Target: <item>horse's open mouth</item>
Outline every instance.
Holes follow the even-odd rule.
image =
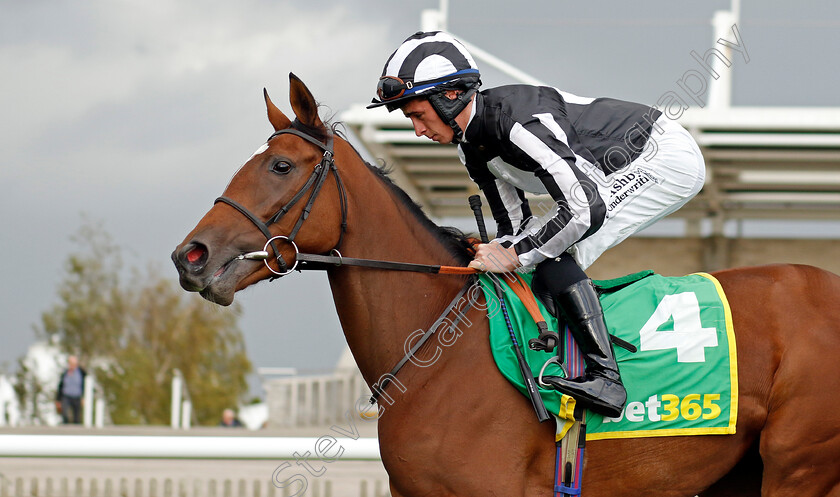
[[[246,261],[233,257],[217,269],[208,280],[204,288],[198,292],[204,299],[217,304],[225,306],[229,305],[233,302],[235,292],[240,281],[251,272],[258,261]]]
[[[215,272],[211,278],[210,283],[211,284],[216,280],[222,277],[226,273],[230,266],[238,260],[235,258],[233,258],[224,264]]]

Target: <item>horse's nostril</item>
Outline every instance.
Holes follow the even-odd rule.
[[[186,254],[186,258],[189,263],[193,264],[197,262],[202,256],[206,254],[206,252],[203,247],[195,247]]]
[[[201,267],[205,264],[208,258],[208,250],[206,246],[197,242],[192,242],[183,248],[181,252],[181,259],[185,265],[193,269]]]

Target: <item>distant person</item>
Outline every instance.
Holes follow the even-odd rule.
[[[64,424],[81,424],[81,410],[83,406],[83,401],[84,385],[86,374],[85,370],[78,365],[78,358],[72,355],[67,358],[68,368],[61,374],[56,394],[56,408],[61,413],[62,419]]]
[[[243,427],[243,424],[237,419],[233,410],[231,409],[224,409],[222,416],[222,421],[220,422],[220,426],[225,427],[232,427],[230,428],[239,427]]]

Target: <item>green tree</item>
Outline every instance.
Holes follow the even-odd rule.
[[[127,326],[122,336],[123,345],[113,356],[111,367],[100,369],[100,382],[108,396],[112,419],[117,423],[166,424],[170,418],[171,386],[172,371],[177,368],[183,374],[193,405],[194,413],[199,424],[218,424],[223,408],[237,405],[247,392],[246,375],[251,369],[237,323],[240,312],[238,305],[228,309],[221,309],[191,294],[187,294],[167,280],[150,271],[143,284],[135,285],[130,293],[131,308],[127,312]]]
[[[35,425],[41,425],[45,423],[45,411],[44,406],[51,405],[53,396],[48,392],[48,386],[44,385],[40,378],[34,373],[30,364],[22,356],[18,361],[18,368],[15,375],[15,382],[13,386],[21,412],[21,417],[30,424]]]
[[[94,374],[105,395],[111,420],[116,424],[168,424],[170,419],[171,381],[174,368],[182,371],[193,405],[194,418],[198,424],[211,425],[218,424],[222,409],[237,405],[247,393],[246,375],[251,371],[238,321],[241,311],[239,306],[221,309],[181,290],[174,281],[164,278],[157,270],[133,271],[128,285],[121,284],[122,265],[119,249],[101,227],[85,223],[74,239],[81,249],[68,257],[63,278],[58,287],[59,302],[42,315],[42,328],[38,331],[45,337],[56,337],[64,352],[75,354]]]
[[[42,329],[35,328],[37,333],[48,339],[59,338],[63,350],[77,355],[82,364],[90,364],[92,360],[111,356],[119,346],[120,335],[126,326],[124,295],[121,289],[119,276],[122,268],[122,261],[119,247],[115,245],[109,235],[99,226],[85,219],[77,233],[70,240],[78,247],[78,251],[69,255],[64,265],[64,273],[57,289],[58,302],[49,311],[42,313]]]

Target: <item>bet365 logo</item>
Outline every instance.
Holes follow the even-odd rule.
[[[618,418],[604,418],[604,423],[617,422],[625,419],[630,422],[640,422],[644,421],[657,422],[666,422],[680,420],[693,421],[698,419],[711,420],[718,418],[722,412],[718,403],[720,399],[720,394],[689,394],[681,398],[673,394],[651,395],[645,402],[629,401]]]

